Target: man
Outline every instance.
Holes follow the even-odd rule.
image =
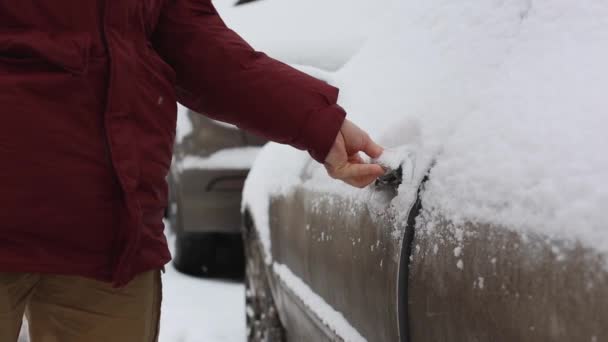
[[[0,179],[0,342],[16,341],[24,312],[28,318],[32,342],[156,341],[160,306],[160,269],[171,259],[163,233],[162,215],[167,202],[166,175],[170,165],[176,118],[176,100],[199,112],[309,152],[319,163],[324,163],[330,176],[363,188],[384,172],[380,166],[361,162],[358,151],[377,158],[383,150],[361,130],[344,118],[345,112],[336,104],[338,90],[253,50],[240,37],[226,27],[209,0],[0,0],[0,157],[3,162]]]

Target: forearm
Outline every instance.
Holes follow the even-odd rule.
[[[298,148],[308,150],[315,159],[322,162],[330,149],[346,114],[337,104],[338,89],[256,51],[225,25],[209,1],[174,0],[165,8],[154,39],[155,49],[173,67],[177,75],[177,92],[180,102],[189,107],[219,120],[229,122],[278,142],[286,143]]]

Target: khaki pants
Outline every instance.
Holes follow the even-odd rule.
[[[28,320],[31,342],[157,342],[160,313],[161,289],[160,271],[150,271],[139,275],[125,287],[116,290],[109,284],[81,277],[37,274],[13,273],[0,273],[0,342],[17,342],[24,312]]]

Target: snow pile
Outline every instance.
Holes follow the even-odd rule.
[[[192,169],[227,169],[248,170],[253,164],[261,148],[248,146],[250,147],[229,148],[218,151],[205,158],[196,156],[189,155],[184,157],[177,166],[179,168],[183,170]]]
[[[357,330],[352,327],[342,314],[331,307],[307,285],[298,277],[291,272],[287,266],[277,263],[273,263],[273,270],[286,285],[294,292],[296,296],[302,300],[304,305],[325,323],[329,328],[346,342],[363,342],[367,341]]]
[[[420,172],[436,160],[422,205],[436,216],[459,222],[486,223],[580,241],[603,252],[608,251],[608,182],[608,160],[602,150],[608,143],[608,137],[603,131],[608,125],[608,99],[603,93],[608,87],[608,29],[608,4],[601,2],[575,2],[567,0],[470,0],[464,1],[433,0],[389,3],[383,17],[383,26],[356,56],[331,79],[341,88],[340,102],[348,111],[350,117],[387,147],[406,146],[416,154],[416,169]],[[299,176],[308,160],[304,154],[270,145],[261,154],[246,188],[245,202],[257,207],[254,214],[259,230],[267,229],[267,208],[261,208],[270,193],[287,191],[295,184],[368,199],[370,189],[356,190],[329,179],[321,166],[308,166],[312,179],[303,181]],[[411,206],[412,189],[404,183],[392,205],[402,209]],[[249,190],[260,188],[266,186],[261,193]],[[408,210],[400,210],[404,220]]]
[[[225,6],[224,1],[219,1],[217,8],[227,25],[243,36],[255,48],[265,52],[271,56],[287,63],[310,65],[329,70],[337,70],[362,46],[380,11],[378,5],[390,0],[373,1],[361,0],[294,0],[290,1],[278,0],[265,0],[236,7]]]

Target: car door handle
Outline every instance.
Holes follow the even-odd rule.
[[[379,188],[384,188],[389,187],[395,189],[404,182],[408,183],[413,181],[416,159],[416,155],[414,151],[405,147],[401,148],[393,149],[387,149],[380,158],[372,162],[380,164],[386,171],[385,174],[379,177],[375,182],[375,186]]]
[[[399,165],[396,169],[387,169],[385,174],[376,179],[375,184],[376,187],[398,187],[402,183],[403,179],[403,166]]]

